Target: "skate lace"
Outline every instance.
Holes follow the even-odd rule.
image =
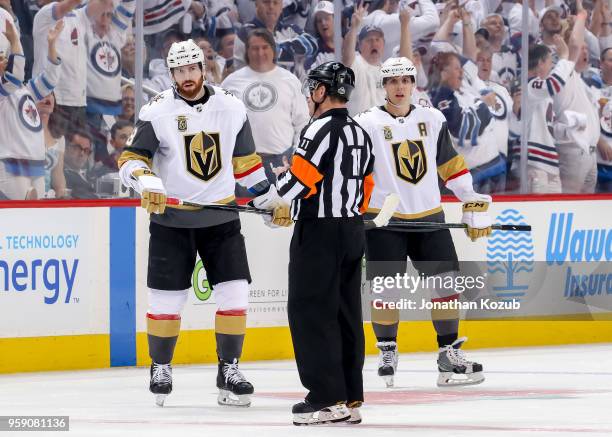
[[[448,347],[448,356],[452,364],[457,365],[466,366],[470,364],[472,363],[466,359],[465,354],[461,349],[456,349],[452,347]]]
[[[171,383],[171,370],[170,365],[166,364],[160,365],[154,365],[152,378],[154,382],[163,384],[167,384]]]
[[[224,371],[225,379],[226,384],[228,381],[233,384],[237,384],[242,382],[246,382],[246,378],[243,375],[238,368],[238,364],[236,359],[231,363],[225,363]]]
[[[381,362],[382,366],[393,366],[394,364],[394,360],[395,352],[391,350],[384,350],[386,351],[382,351]]]

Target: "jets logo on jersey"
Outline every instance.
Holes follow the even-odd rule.
[[[23,95],[19,101],[18,106],[18,114],[20,119],[26,128],[33,132],[38,132],[42,130],[42,123],[37,109],[34,100],[28,95]]]
[[[391,128],[388,126],[384,126],[383,129],[384,136],[385,140],[392,140],[393,138],[393,136]]]
[[[209,181],[215,177],[221,170],[221,151],[219,133],[212,133],[200,132],[194,135],[185,135],[184,139],[186,156],[187,170],[193,176],[204,181]]]
[[[278,98],[278,94],[276,89],[272,84],[265,82],[255,82],[246,88],[243,95],[243,99],[246,107],[250,110],[256,112],[262,112],[267,111],[275,105]]]
[[[177,128],[179,132],[185,132],[187,129],[187,117],[182,115],[178,116],[177,117]]]
[[[507,107],[505,102],[498,94],[494,92],[495,98],[495,102],[494,106],[488,108],[495,119],[501,120],[505,120],[507,113]]]
[[[116,48],[107,42],[102,41],[93,46],[90,55],[90,59],[94,69],[104,76],[113,77],[119,73],[120,69],[120,55]]]
[[[396,171],[399,178],[413,184],[417,184],[425,175],[427,168],[426,156],[424,144],[422,140],[406,140],[400,143],[393,143],[392,147],[395,159]]]

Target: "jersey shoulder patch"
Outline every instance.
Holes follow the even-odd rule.
[[[156,118],[167,113],[167,108],[171,103],[174,97],[172,89],[168,89],[158,94],[149,100],[149,102],[142,107],[139,114],[139,119],[145,121],[151,121]]]

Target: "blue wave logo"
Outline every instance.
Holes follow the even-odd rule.
[[[522,300],[528,289],[529,274],[534,271],[534,251],[533,240],[530,232],[511,232],[494,230],[487,243],[487,261],[489,280],[494,284],[491,289],[495,296],[503,300]],[[496,218],[496,222],[503,224],[510,224],[523,225],[527,224],[524,216],[514,209],[505,209]]]

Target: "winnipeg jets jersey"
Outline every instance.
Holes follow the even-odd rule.
[[[55,64],[48,60],[46,66],[40,74],[23,85],[25,58],[21,55],[11,55],[9,65],[0,82],[0,141],[0,159],[10,158],[41,161],[45,159],[45,147],[42,121],[35,103],[41,100],[52,92],[60,74],[61,62]]]
[[[236,181],[249,188],[262,184],[268,185],[259,156],[255,154],[255,149],[245,107],[243,103],[226,90],[207,85],[205,96],[197,102],[183,100],[172,88],[160,93],[141,109],[135,130],[119,160],[122,180],[128,182],[135,167],[127,162],[145,163],[162,180],[168,196],[200,204],[215,203],[227,203],[233,201]]]
[[[444,115],[435,108],[412,105],[408,117],[394,117],[382,107],[375,107],[357,115],[355,119],[368,133],[372,140],[374,158],[374,188],[367,212],[376,212],[380,209],[387,194],[394,192],[400,194],[401,200],[395,216],[404,219],[412,219],[443,220],[441,197],[438,184],[438,176],[445,182],[469,173],[462,156],[457,154],[453,146]]]

